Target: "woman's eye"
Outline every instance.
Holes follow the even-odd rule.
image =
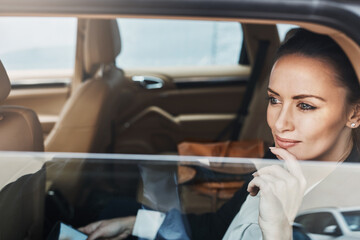
[[[308,104],[304,103],[300,103],[299,105],[298,103],[298,107],[302,110],[313,110],[317,108],[315,107],[314,107]]]
[[[276,104],[280,103],[280,100],[274,97],[268,97],[268,99],[270,103],[270,104],[274,105],[272,104]]]

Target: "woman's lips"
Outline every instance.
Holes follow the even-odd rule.
[[[292,147],[301,142],[301,141],[294,140],[290,139],[282,138],[276,135],[275,140],[277,145],[281,148],[287,149],[288,148]]]

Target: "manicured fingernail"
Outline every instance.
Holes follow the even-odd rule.
[[[258,172],[255,172],[251,175],[255,177],[259,176]]]

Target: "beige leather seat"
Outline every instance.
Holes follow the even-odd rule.
[[[121,90],[121,85],[125,80],[123,71],[115,67],[115,59],[120,52],[121,48],[120,36],[118,26],[116,20],[89,19],[85,28],[84,53],[84,67],[85,75],[90,77],[85,80],[72,94],[65,105],[60,114],[59,119],[45,141],[45,151],[56,152],[105,152],[111,141],[111,124],[116,112],[116,107]]]
[[[0,106],[0,151],[44,151],[43,142],[42,130],[37,116],[35,112],[27,108],[19,106]],[[0,103],[4,101],[9,95],[11,87],[9,79],[5,69],[0,60]]]
[[[43,214],[45,183],[45,171],[37,171],[43,166],[43,161],[33,158],[29,153],[28,157],[15,157],[4,152],[0,157],[0,210],[2,218],[0,222],[0,239],[41,239],[43,228]],[[19,106],[0,106],[0,151],[43,151],[43,136],[41,126],[35,111]],[[9,79],[3,65],[0,60],[0,102],[3,102],[9,94],[11,87]],[[37,172],[30,175],[25,174]]]
[[[19,106],[0,106],[0,151],[44,151],[42,129],[36,113],[30,109]],[[32,158],[31,156],[23,158],[19,157],[10,157],[5,154],[0,155],[0,190],[7,184],[14,181],[23,175],[36,172],[41,168],[44,162],[42,159]],[[5,69],[0,60],[0,103],[6,99],[10,92],[11,87],[9,79]]]

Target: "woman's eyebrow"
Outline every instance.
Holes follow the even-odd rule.
[[[281,95],[270,88],[269,89],[269,86],[267,90],[272,93],[278,96],[279,96]]]
[[[323,98],[318,96],[305,94],[300,94],[302,95],[297,95],[293,97],[291,97],[295,100],[307,98],[316,98],[325,102],[327,101]]]
[[[299,94],[301,95],[297,95],[293,97],[292,98],[292,99],[297,100],[307,98],[316,98],[322,101],[326,102],[327,101],[323,98],[315,95],[307,94]],[[280,96],[280,94],[268,87],[268,91],[278,96]]]

